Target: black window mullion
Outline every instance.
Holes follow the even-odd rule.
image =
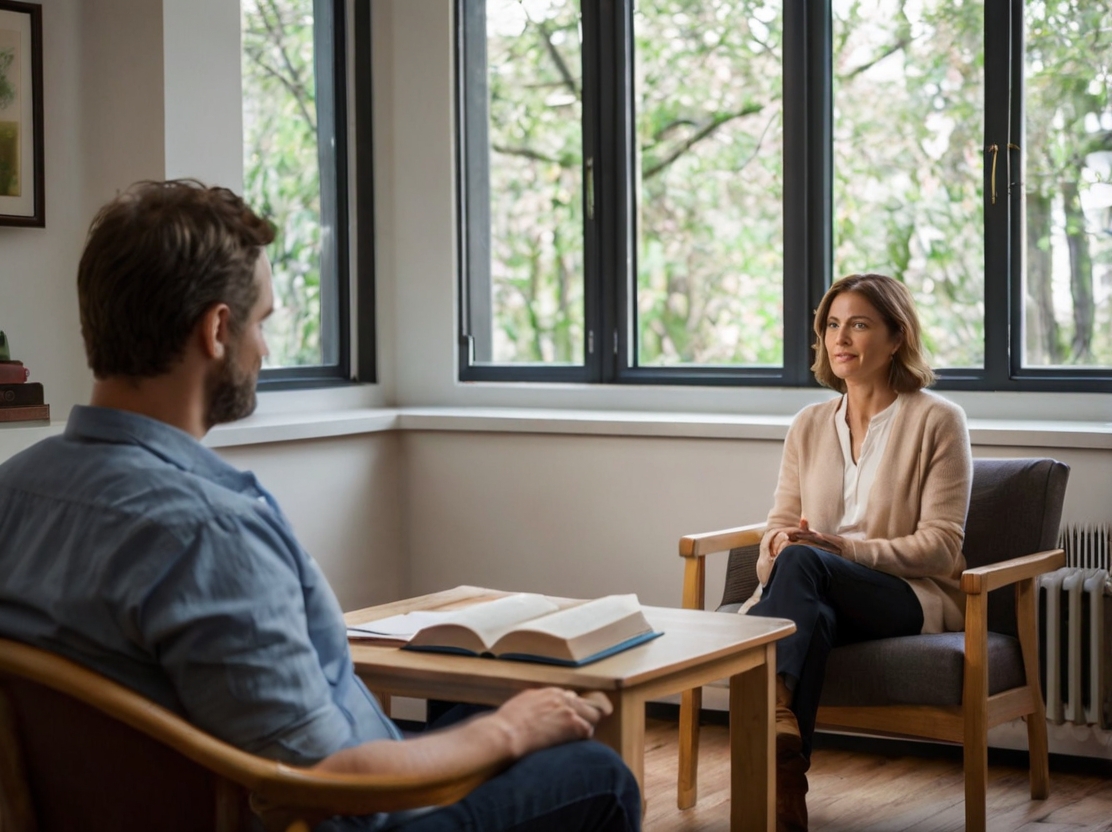
[[[459,252],[461,272],[459,356],[461,379],[474,378],[472,362],[487,363],[492,358],[489,157],[483,150],[489,145],[489,117],[487,67],[486,2],[470,3],[460,0],[456,7],[457,39],[457,96],[460,127],[458,131],[458,176],[460,180],[458,207],[462,229]]]
[[[354,89],[356,220],[357,249],[356,276],[356,379],[362,382],[372,383],[377,381],[377,368],[375,258],[373,106],[371,12],[369,3],[356,3],[353,8],[353,79]]]
[[[1009,156],[1008,145],[1011,140],[1012,78],[1012,0],[985,0],[985,120],[983,182],[985,230],[985,357],[982,384],[992,389],[1002,389],[1011,386],[1011,369],[1008,358],[1011,322],[1010,280],[1012,275],[1012,222],[1009,193]],[[992,178],[995,156],[995,184]]]
[[[807,187],[806,245],[809,259],[807,266],[806,305],[803,310],[793,310],[792,324],[801,326],[803,330],[796,343],[804,347],[802,361],[794,366],[797,385],[816,384],[810,369],[814,359],[812,347],[814,336],[812,325],[814,313],[832,282],[833,246],[833,169],[832,12],[829,3],[807,3],[806,69],[809,81],[806,96],[808,122],[807,127],[808,143],[806,161],[808,176]]]
[[[784,383],[795,387],[812,383],[812,314],[830,282],[832,255],[832,169],[831,14],[829,4],[792,0],[784,5],[783,98],[784,134],[783,161],[784,193]]]
[[[1009,62],[1007,67],[1010,91],[1009,102],[1009,144],[1001,158],[1006,172],[1007,204],[1009,215],[1009,259],[1006,280],[1011,304],[1007,305],[1009,326],[1008,379],[1018,378],[1022,371],[1024,336],[1024,252],[1025,196],[1022,178],[1023,166],[1022,154],[1026,152],[1025,121],[1025,68],[1023,0],[1009,0]]]
[[[603,56],[609,52],[603,45],[612,26],[608,19],[612,0],[581,0],[582,56],[583,63],[582,104],[582,142],[583,146],[582,189],[584,233],[584,335],[587,340],[584,350],[584,359],[588,381],[597,383],[611,380],[612,362],[606,360],[610,352],[608,348],[612,303],[607,303],[610,294],[604,277],[606,260],[606,225],[611,197],[607,192],[612,178],[607,169],[612,164],[605,139],[606,131],[604,112],[610,96],[602,87],[609,75],[603,63]]]
[[[598,129],[596,224],[599,234],[599,264],[600,338],[596,346],[602,380],[611,383],[626,380],[632,350],[636,349],[634,309],[636,289],[631,265],[635,257],[632,220],[636,198],[633,181],[633,155],[635,151],[633,69],[633,0],[600,0],[597,61]]]

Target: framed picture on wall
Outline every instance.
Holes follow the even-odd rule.
[[[9,0],[0,0],[0,225],[41,227],[45,226],[44,191],[42,68],[42,30],[40,5]]]

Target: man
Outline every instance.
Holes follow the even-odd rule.
[[[64,435],[45,440],[0,466],[0,634],[53,650],[105,674],[181,714],[198,727],[252,753],[325,771],[434,775],[466,761],[504,763],[508,769],[450,808],[332,821],[339,828],[401,829],[411,832],[454,829],[639,829],[641,805],[636,783],[614,752],[586,739],[610,708],[608,701],[556,689],[532,690],[457,726],[405,740],[354,673],[339,605],[314,561],[300,548],[277,504],[251,474],[230,467],[198,442],[213,425],[244,417],[254,410],[256,379],[267,350],[262,329],[272,307],[271,273],[263,247],[273,240],[273,228],[227,190],[180,181],[142,183],[104,207],[93,222],[77,275],[82,334],[95,380],[90,407],[74,407]]]

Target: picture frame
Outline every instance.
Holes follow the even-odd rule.
[[[0,0],[0,226],[45,227],[44,188],[42,5],[11,0]]]

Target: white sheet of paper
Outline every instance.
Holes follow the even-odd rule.
[[[424,627],[439,623],[450,613],[443,611],[415,611],[347,627],[348,634],[355,637],[364,636],[371,636],[396,639],[407,641],[418,631]]]

